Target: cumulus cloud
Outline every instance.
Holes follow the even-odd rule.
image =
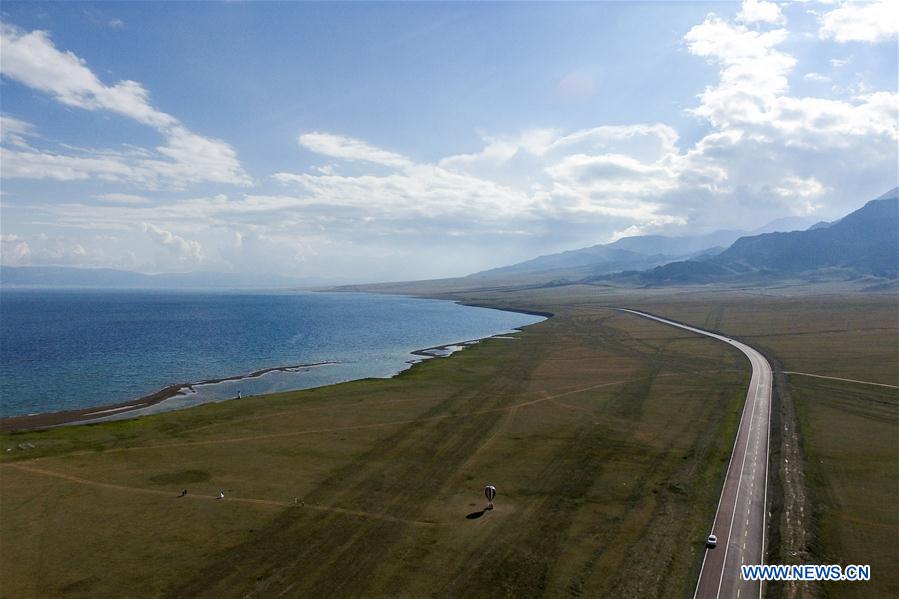
[[[873,2],[845,2],[838,7],[819,16],[819,27],[818,34],[821,39],[830,39],[842,43],[857,41],[871,43],[895,40],[899,31],[899,4],[893,0],[877,0]]]
[[[9,266],[54,265],[76,266],[95,265],[96,256],[80,242],[62,237],[52,237],[44,234],[27,237],[16,235],[0,235],[0,263]]]
[[[279,182],[295,185],[307,193],[298,201],[308,206],[346,207],[375,218],[454,218],[459,224],[458,230],[482,231],[487,227],[495,234],[515,234],[539,221],[573,219],[588,222],[599,219],[651,221],[658,225],[682,222],[680,217],[667,214],[659,203],[645,200],[675,187],[684,165],[677,160],[676,131],[665,125],[601,126],[564,134],[551,130],[531,130],[513,138],[484,137],[485,147],[477,153],[448,156],[435,164],[407,163],[400,171],[381,175],[368,174],[352,176],[329,174],[280,172],[272,176]],[[379,155],[384,151],[365,143],[367,155]],[[337,153],[329,151],[327,155],[335,158]]]
[[[22,266],[30,263],[31,249],[27,241],[17,235],[0,235],[0,263],[13,266]]]
[[[195,181],[207,181],[248,186],[252,182],[243,169],[233,148],[223,141],[201,136],[189,131],[174,117],[151,105],[149,92],[138,82],[126,80],[110,85],[104,84],[87,65],[86,61],[71,52],[58,50],[46,31],[24,31],[14,25],[0,24],[0,47],[3,57],[0,67],[2,76],[49,95],[62,104],[90,111],[108,111],[154,128],[166,138],[166,143],[157,148],[158,157],[137,162],[106,156],[74,156],[54,152],[9,150],[5,152],[4,177],[73,180],[93,178],[122,180],[156,186],[165,183],[181,187]],[[9,140],[21,142],[23,133]]]
[[[412,164],[411,160],[360,141],[316,132],[315,147],[330,158],[354,161],[383,156],[368,162],[399,167],[398,173],[343,176],[332,173],[277,173],[275,180],[299,186],[303,203],[345,207],[361,215],[404,214],[421,218],[438,215],[510,225],[496,230],[527,230],[539,221],[594,223],[606,230],[614,222],[616,234],[665,230],[688,223],[698,226],[736,226],[789,213],[810,214],[835,201],[858,201],[836,192],[848,178],[860,178],[859,169],[879,185],[887,185],[895,163],[897,131],[897,94],[890,91],[866,91],[844,100],[791,95],[790,82],[797,60],[782,48],[790,35],[778,5],[748,1],[733,21],[710,15],[684,35],[687,51],[719,67],[718,80],[703,90],[691,112],[711,129],[690,147],[680,148],[677,130],[663,123],[603,126],[563,133],[552,129],[535,129],[512,136],[483,135],[479,151],[443,157],[436,165]],[[820,73],[808,73],[805,80],[827,81]]]
[[[761,122],[768,121],[766,107],[788,88],[787,75],[796,63],[794,58],[776,49],[787,37],[786,29],[778,29],[762,32],[752,30],[743,25],[732,24],[714,16],[710,16],[701,24],[693,27],[685,36],[688,49],[692,54],[710,59],[722,67],[718,84],[707,88],[700,96],[700,105],[691,111],[696,115],[709,120],[715,127],[726,127],[743,122]]]
[[[814,213],[820,206],[813,201],[822,196],[826,191],[825,186],[819,181],[813,177],[804,178],[798,177],[787,177],[771,190],[781,198],[794,199],[798,199],[800,202],[794,202],[795,212],[804,215],[808,215]]]
[[[196,241],[188,240],[169,231],[160,228],[150,223],[142,223],[142,230],[155,242],[169,251],[181,262],[192,264],[198,264],[203,261],[203,257],[200,244]]]
[[[794,57],[776,48],[787,38],[787,31],[782,29],[760,32],[710,16],[700,25],[693,27],[685,37],[690,53],[711,59],[722,67],[718,84],[707,88],[700,96],[700,105],[691,112],[708,120],[717,128],[739,130],[747,136],[768,140],[778,138],[788,145],[808,145],[819,147],[826,145],[844,146],[848,141],[845,136],[885,136],[894,140],[898,137],[895,115],[897,94],[890,92],[880,92],[859,96],[849,101],[789,96],[788,76],[797,62]]]
[[[786,20],[782,13],[780,8],[776,3],[763,0],[746,0],[742,5],[737,17],[741,21],[748,23],[762,22],[776,24],[784,24]]]
[[[282,187],[251,193],[173,199],[116,193],[98,195],[102,204],[49,202],[38,207],[41,217],[73,230],[125,232],[155,249],[157,269],[227,264],[236,269],[278,268],[297,273],[347,272],[367,278],[402,278],[460,274],[545,253],[630,235],[755,227],[788,214],[837,217],[896,183],[898,127],[896,90],[861,89],[821,96],[795,93],[790,86],[798,80],[826,82],[825,74],[798,72],[786,23],[777,4],[746,1],[735,19],[709,15],[684,35],[684,51],[714,67],[714,76],[686,112],[695,119],[688,136],[664,122],[605,125],[566,130],[545,127],[506,132],[482,132],[465,151],[428,162],[387,144],[326,131],[305,131],[297,137],[299,147],[320,157],[322,164],[271,175]],[[228,147],[206,145],[207,140],[178,124],[166,126],[166,142],[150,152],[106,152],[67,150],[67,155],[26,147],[3,148],[3,173],[25,171],[39,161],[59,179],[95,178],[110,181],[142,181],[144,185],[204,176],[226,178],[229,171],[216,169],[236,158]],[[85,259],[99,260],[96,246],[84,241]],[[38,242],[28,241],[34,262]],[[833,67],[845,66],[847,59],[834,58]],[[65,251],[73,257],[77,249],[69,242]],[[134,223],[147,223],[136,237]]]

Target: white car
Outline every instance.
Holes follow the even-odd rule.
[[[712,534],[713,535],[709,535],[706,541],[706,547],[709,548],[715,548],[717,545],[717,539],[716,535]]]

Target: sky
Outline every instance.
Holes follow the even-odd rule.
[[[751,230],[783,216],[831,221],[898,185],[897,2],[747,2],[452,3],[303,3],[3,2],[0,35],[0,259],[4,265],[52,265],[114,268],[148,273],[210,271],[366,282],[458,276],[551,253],[642,234],[687,235],[721,229]]]

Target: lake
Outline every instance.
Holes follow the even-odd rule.
[[[192,390],[142,411],[160,411],[243,396],[319,386],[368,377],[389,377],[408,367],[414,350],[501,334],[543,320],[540,316],[458,305],[448,301],[356,293],[268,292],[185,292],[86,290],[32,290],[4,289],[0,291],[0,416],[10,416],[102,406],[135,399],[155,392],[167,385],[233,377],[275,367],[296,367],[286,371],[272,371],[257,377],[193,386]]]

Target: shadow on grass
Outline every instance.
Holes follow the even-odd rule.
[[[473,512],[467,515],[466,518],[471,520],[480,518],[488,512],[493,510],[493,505],[489,505],[483,509],[479,511]]]

